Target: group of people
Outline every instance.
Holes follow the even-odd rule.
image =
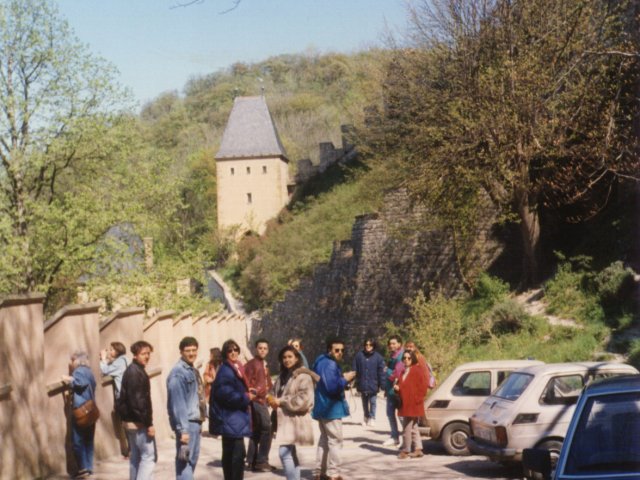
[[[386,412],[390,428],[390,438],[383,443],[384,446],[400,446],[399,459],[423,457],[419,428],[420,420],[425,416],[424,401],[430,387],[435,386],[435,380],[432,376],[431,369],[425,358],[419,351],[415,343],[410,340],[403,345],[402,340],[398,335],[392,335],[388,341],[389,360],[385,360],[376,350],[376,342],[372,337],[364,340],[363,349],[355,355],[352,366],[356,376],[356,387],[361,396],[363,408],[363,427],[375,427],[377,395],[381,389],[386,393]],[[400,431],[398,427],[398,416],[402,423],[402,443],[400,439]]]
[[[192,479],[199,457],[202,426],[208,415],[210,435],[222,438],[222,467],[225,480],[243,479],[245,467],[257,472],[271,472],[277,469],[268,462],[271,445],[275,442],[287,480],[300,479],[300,465],[296,447],[314,445],[313,420],[318,422],[320,437],[317,444],[314,480],[340,480],[340,454],[343,440],[342,419],[350,415],[344,389],[354,380],[362,398],[365,428],[375,426],[377,393],[385,390],[391,437],[384,445],[401,445],[396,413],[402,419],[403,438],[399,459],[423,456],[418,424],[424,413],[424,401],[429,385],[430,370],[426,361],[411,341],[403,346],[400,337],[392,336],[388,343],[390,357],[387,361],[377,352],[374,339],[365,340],[362,350],[355,355],[352,371],[343,372],[341,366],[345,352],[345,343],[338,338],[328,339],[325,353],[319,356],[310,369],[299,339],[292,339],[278,353],[279,371],[273,380],[268,366],[269,342],[265,339],[256,340],[253,359],[243,364],[240,360],[241,349],[238,343],[229,338],[221,347],[210,349],[210,359],[201,377],[195,365],[199,346],[195,337],[184,337],[179,344],[180,357],[167,376],[167,409],[170,425],[175,435],[175,471],[177,479]],[[150,479],[157,460],[150,381],[146,369],[154,347],[142,339],[130,346],[133,362],[127,363],[125,346],[115,341],[101,355],[101,372],[114,378],[115,410],[122,422],[128,443],[130,480]],[[93,397],[96,385],[86,352],[76,352],[71,357],[71,376],[65,378],[71,388],[74,409]],[[78,478],[89,478],[93,469],[93,439],[95,425],[80,427],[72,423],[72,443],[78,466]],[[249,449],[245,450],[245,437],[249,437]]]

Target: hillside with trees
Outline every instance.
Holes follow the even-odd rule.
[[[442,0],[413,2],[405,35],[390,42],[388,49],[346,54],[308,52],[273,57],[253,64],[237,63],[224,70],[191,79],[182,90],[164,93],[136,113],[126,93],[116,82],[113,68],[78,42],[53,5],[45,0],[7,0],[1,4],[0,25],[0,256],[0,293],[45,291],[48,311],[75,300],[79,283],[111,304],[123,298],[147,306],[204,309],[217,308],[204,297],[176,297],[175,279],[191,277],[203,281],[203,266],[219,269],[251,308],[269,308],[330,256],[333,241],[348,238],[354,216],[378,210],[388,189],[405,187],[429,214],[425,221],[453,231],[460,244],[459,264],[467,270],[466,297],[410,299],[413,314],[402,329],[417,338],[424,319],[457,328],[462,353],[484,349],[492,356],[510,353],[501,335],[578,336],[551,331],[507,304],[509,289],[544,286],[549,308],[583,322],[594,343],[582,342],[588,352],[618,340],[618,350],[640,352],[638,344],[619,334],[634,329],[637,305],[628,302],[631,267],[638,269],[636,196],[640,119],[640,6],[637,1],[575,0]],[[236,245],[217,233],[215,157],[234,97],[263,92],[295,172],[295,161],[306,157],[318,162],[318,142],[340,143],[340,125],[353,124],[359,161],[347,166],[338,165],[298,189],[289,207],[272,221],[263,237],[249,235]],[[517,233],[513,242],[523,261],[505,277],[511,284],[487,277],[465,260],[488,201],[504,226]],[[145,270],[140,244],[145,236],[154,239],[155,267]],[[466,319],[460,325],[446,320],[455,316]]]

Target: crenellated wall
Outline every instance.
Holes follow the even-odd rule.
[[[312,277],[301,281],[296,289],[287,293],[284,300],[274,305],[271,311],[264,314],[261,320],[254,320],[252,339],[263,335],[275,345],[283,345],[290,337],[302,337],[305,351],[310,361],[324,351],[325,338],[337,334],[347,342],[347,360],[358,350],[365,336],[379,337],[384,332],[384,324],[389,321],[399,324],[409,316],[408,302],[420,291],[428,292],[434,285],[447,294],[454,294],[462,289],[462,281],[456,261],[454,241],[449,233],[435,228],[424,228],[425,209],[413,208],[408,197],[403,191],[393,191],[386,196],[385,207],[381,212],[356,217],[352,229],[351,239],[334,242],[333,251],[329,262],[317,266]],[[487,266],[501,253],[502,245],[492,234],[493,217],[488,216],[485,227],[480,228],[476,245],[479,255],[472,261],[477,264]]]
[[[100,376],[99,353],[113,341],[122,342],[128,349],[135,341],[144,339],[155,347],[147,371],[151,380],[154,421],[158,439],[167,439],[171,436],[166,409],[166,377],[179,357],[179,341],[185,336],[193,336],[199,340],[200,348],[196,366],[203,372],[211,347],[219,346],[230,337],[241,346],[244,359],[252,358],[247,347],[247,320],[244,315],[221,312],[215,314],[163,311],[146,320],[143,307],[121,309],[106,319],[99,316],[100,304],[95,303],[67,306],[45,321],[43,311],[44,295],[22,295],[0,299],[0,446],[0,480],[43,477],[53,474],[75,473],[76,469],[69,436],[70,412],[68,387],[62,382],[62,376],[69,374],[69,359],[74,351],[83,350],[88,353],[97,384],[95,395],[101,414],[95,434],[95,456],[99,459],[121,454],[121,430],[113,411],[114,399],[113,378]],[[126,358],[131,362],[131,355],[129,351]]]

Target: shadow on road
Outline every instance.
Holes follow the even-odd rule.
[[[522,467],[519,465],[504,466],[492,461],[480,459],[470,459],[468,460],[462,460],[458,462],[448,464],[448,468],[463,474],[468,478],[478,478],[495,479],[497,473],[501,478],[510,479],[523,479]]]

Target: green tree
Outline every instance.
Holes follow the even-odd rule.
[[[523,247],[523,286],[538,281],[541,208],[554,208],[570,220],[579,221],[597,213],[607,201],[615,182],[638,171],[637,140],[631,128],[639,107],[635,89],[639,70],[638,49],[633,40],[629,2],[578,0],[438,0],[413,3],[407,48],[397,48],[385,84],[385,106],[383,112],[370,118],[372,144],[399,162],[403,182],[419,197],[427,200],[434,214],[463,234],[471,234],[488,198],[506,218],[518,221]]]
[[[121,193],[129,175],[126,159],[131,119],[114,113],[117,103],[124,95],[114,85],[112,67],[90,54],[76,38],[66,22],[59,17],[56,8],[47,0],[5,0],[0,3],[0,209],[2,213],[0,224],[0,290],[9,291],[50,290],[56,278],[73,278],[80,270],[77,266],[90,264],[95,256],[96,247],[106,232],[118,219],[123,206]]]

